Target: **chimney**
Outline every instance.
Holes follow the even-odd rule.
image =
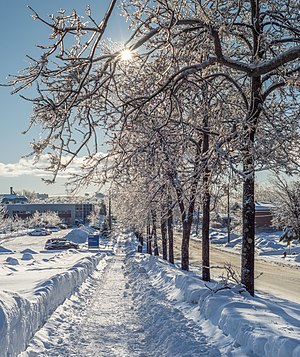
[[[10,187],[10,194],[13,195],[13,187]]]

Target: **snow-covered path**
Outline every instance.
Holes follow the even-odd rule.
[[[35,356],[96,356],[125,357],[144,356],[143,351],[144,334],[134,308],[130,289],[124,271],[124,263],[125,255],[117,254],[108,258],[106,266],[86,282],[80,291],[58,308],[46,325],[36,335],[24,355]],[[45,334],[47,334],[47,341],[45,344]],[[41,351],[40,347],[44,347],[44,351]]]
[[[74,288],[71,296],[53,312],[44,325],[34,335],[26,349],[18,357],[112,357],[254,357],[283,357],[287,356],[300,357],[299,331],[299,305],[290,303],[287,307],[264,298],[252,297],[239,286],[233,286],[227,289],[214,290],[216,285],[212,282],[209,286],[192,272],[183,272],[175,266],[157,257],[136,253],[136,240],[125,233],[113,238],[110,251],[101,255],[97,268],[78,289]],[[17,354],[3,354],[4,357],[15,356]],[[80,265],[70,269],[82,269]]]

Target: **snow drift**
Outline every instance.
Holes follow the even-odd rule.
[[[0,253],[9,254],[13,253],[13,251],[2,246],[0,246]]]
[[[90,232],[83,227],[79,227],[81,228],[76,228],[70,231],[65,237],[68,240],[78,244],[86,243],[88,238],[89,233]]]
[[[300,357],[300,328],[299,319],[269,300],[258,297],[251,297],[241,286],[233,286],[229,288],[222,288],[212,283],[205,284],[199,277],[190,272],[184,272],[157,257],[149,256],[141,254],[140,258],[132,257],[127,267],[132,281],[136,281],[136,289],[143,295],[138,297],[138,301],[150,301],[154,295],[153,288],[163,292],[165,299],[180,307],[182,311],[201,326],[209,326],[209,331],[221,332],[232,340],[232,347],[241,349],[246,356],[283,357],[287,356]],[[164,338],[160,339],[166,350],[170,352],[168,347],[171,337],[171,333],[167,333],[168,339]],[[160,330],[160,335],[164,335],[164,327],[156,326],[153,318],[148,325]],[[162,316],[164,312],[159,310],[159,305],[156,304],[155,311],[152,311],[152,315]],[[206,356],[215,356],[219,355],[213,349]],[[231,350],[223,351],[223,355],[231,355]],[[174,349],[172,356],[180,356]],[[168,319],[163,319],[165,325]],[[172,343],[176,345],[176,338]]]
[[[45,322],[49,315],[67,298],[73,293],[75,288],[81,285],[86,278],[92,273],[98,264],[107,255],[98,253],[96,255],[84,258],[66,271],[54,276],[37,286],[34,292],[34,299],[29,300],[16,293],[5,291],[0,292],[0,357],[15,356],[26,348],[26,346],[33,335]]]

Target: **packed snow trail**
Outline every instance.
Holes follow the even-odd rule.
[[[144,346],[144,333],[137,316],[124,272],[124,254],[118,254],[108,258],[106,267],[87,282],[82,294],[75,295],[59,308],[45,326],[37,334],[23,355],[36,356],[51,356],[68,357],[75,356],[120,357],[149,356],[149,354],[143,354]],[[42,344],[43,350],[36,348]],[[45,343],[45,334],[49,336]]]
[[[116,254],[109,255],[100,262],[97,269],[70,298],[57,308],[42,328],[36,333],[27,347],[26,351],[22,352],[18,357],[91,357],[196,357],[222,357],[217,347],[213,346],[214,342],[209,342],[199,325],[190,319],[185,317],[181,310],[177,308],[173,301],[169,301],[159,287],[153,286],[151,280],[146,271],[135,259],[135,245],[131,251],[130,245],[126,248],[128,255],[124,254],[126,243],[119,237],[114,249]],[[228,354],[227,356],[237,357],[236,355]],[[143,259],[143,254],[137,260]]]

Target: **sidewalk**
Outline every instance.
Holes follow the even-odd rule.
[[[58,308],[41,330],[37,333],[26,351],[22,356],[74,356],[121,357],[150,356],[150,353],[144,354],[144,333],[134,307],[130,289],[124,271],[124,264],[125,256],[121,253],[108,258],[104,268],[97,271],[81,288],[75,295]],[[45,342],[45,335],[48,335]]]
[[[267,296],[260,296],[251,297],[241,286],[232,284],[225,289],[213,282],[209,283],[202,281],[197,274],[180,270],[175,266],[157,257],[137,253],[136,244],[134,236],[126,233],[113,237],[110,250],[99,258],[97,268],[78,289],[75,280],[71,297],[56,309],[31,340],[25,352],[21,353],[18,357],[40,357],[44,356],[59,357],[202,357],[278,357],[287,356],[300,357],[300,345],[298,336],[300,332],[299,318],[300,306],[288,301],[275,301]],[[70,276],[74,269],[79,273],[83,265],[79,265],[65,271],[64,277]],[[49,288],[49,284],[45,284],[45,289]],[[63,280],[64,284],[69,280]]]

